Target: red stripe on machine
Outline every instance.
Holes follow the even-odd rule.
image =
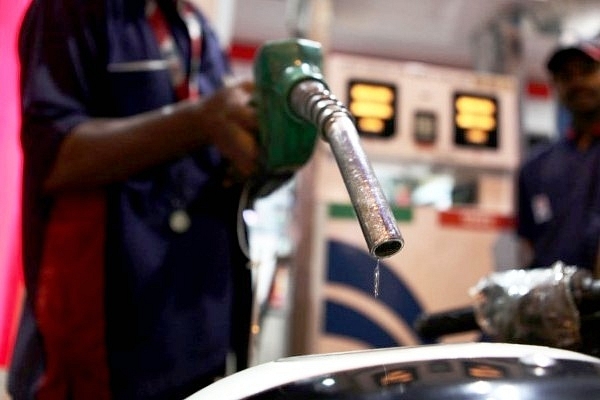
[[[499,229],[509,229],[515,227],[515,220],[513,216],[502,215],[476,210],[452,209],[454,210],[443,211],[438,214],[438,220],[441,225],[459,227],[470,229],[494,230]]]

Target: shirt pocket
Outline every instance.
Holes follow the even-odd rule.
[[[115,116],[127,116],[155,109],[172,103],[176,100],[171,81],[167,62],[159,59],[146,60],[119,62],[111,63],[107,65],[108,78]]]

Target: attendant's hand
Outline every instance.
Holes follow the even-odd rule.
[[[252,82],[247,81],[225,87],[202,101],[198,109],[197,122],[200,130],[209,143],[215,145],[229,165],[226,183],[243,182],[257,173],[259,160],[259,147],[257,139],[258,121],[255,108],[250,103],[254,86]]]

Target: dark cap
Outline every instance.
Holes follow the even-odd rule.
[[[597,62],[600,62],[600,39],[595,39],[578,41],[578,42],[563,45],[555,49],[549,59],[546,65],[548,70],[553,73],[559,71],[566,61],[575,55],[583,55]]]

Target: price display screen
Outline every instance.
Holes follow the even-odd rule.
[[[397,91],[395,86],[391,84],[364,81],[360,80],[350,80],[348,86],[348,97],[349,101],[348,108],[355,119],[359,134],[366,136],[384,137],[388,138],[394,135],[396,127],[397,95]]]
[[[499,145],[498,128],[498,102],[496,98],[490,96],[478,95],[470,93],[455,93],[454,98],[454,139],[455,145],[468,147],[481,148],[497,149]]]

